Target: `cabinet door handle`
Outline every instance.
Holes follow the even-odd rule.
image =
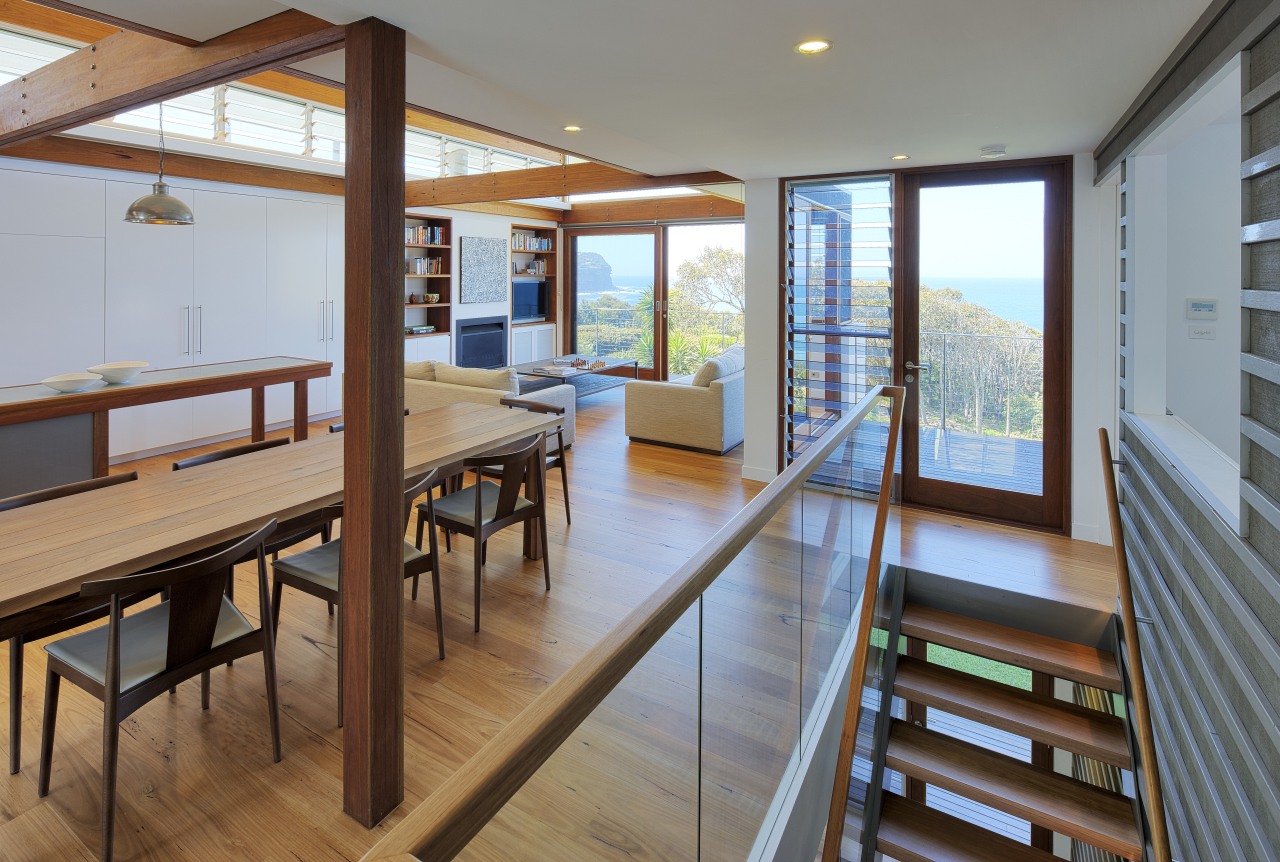
[[[335,325],[335,300],[329,300],[329,341],[334,341]]]
[[[197,305],[196,310],[196,354],[202,354],[203,334],[203,324],[202,305]]]
[[[318,340],[322,342],[325,340],[325,300],[319,300],[319,315],[318,319],[319,329],[319,336]]]
[[[188,305],[183,307],[185,317],[183,327],[183,338],[184,348],[182,352],[185,355],[190,355],[191,351],[191,307]]]

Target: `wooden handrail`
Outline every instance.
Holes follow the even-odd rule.
[[[1129,654],[1130,691],[1133,703],[1133,724],[1138,743],[1143,776],[1149,834],[1155,862],[1171,862],[1171,853],[1145,679],[1140,640],[1124,541],[1124,532],[1121,518],[1109,436],[1106,428],[1099,428],[1099,438],[1117,576],[1117,587],[1124,638]]]
[[[862,706],[862,680],[865,676],[872,627],[874,622],[880,573],[881,554],[890,501],[893,472],[901,421],[903,404],[900,396],[894,398],[879,494],[858,623],[854,643],[855,652],[850,671],[850,680],[823,846],[822,862],[839,862],[851,770]],[[904,393],[904,389],[896,388],[898,393]]]
[[[542,765],[771,520],[885,396],[893,399],[890,452],[894,452],[903,396],[902,387],[879,386],[872,391],[724,526],[661,586],[500,731],[483,748],[366,853],[362,862],[410,862],[416,858],[444,862],[453,859]],[[877,509],[877,537],[883,537],[884,515]],[[879,543],[872,549],[878,570]],[[881,498],[887,506],[887,496],[882,487]],[[890,485],[891,474],[881,485]]]

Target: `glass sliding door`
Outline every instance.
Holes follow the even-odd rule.
[[[1026,166],[911,174],[906,177],[907,232],[902,375],[908,389],[903,428],[903,498],[906,502],[1050,528],[1065,528],[1067,402],[1067,168],[1062,162]]]
[[[662,379],[663,336],[661,295],[662,237],[659,227],[599,230],[565,230],[565,237],[569,250],[569,296],[573,298],[574,323],[570,331],[570,353],[637,359],[641,377]]]
[[[665,344],[667,377],[673,380],[690,379],[705,361],[744,341],[745,331],[745,270],[744,263],[745,229],[743,223],[670,225],[665,228],[666,267]]]

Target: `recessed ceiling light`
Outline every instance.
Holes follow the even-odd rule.
[[[830,41],[819,39],[809,40],[797,44],[794,49],[798,53],[808,55],[818,54],[828,50],[833,46]]]
[[[902,161],[907,160],[911,157],[906,154],[894,154],[891,158],[896,161]]]
[[[1006,146],[1002,144],[993,144],[980,147],[980,157],[984,159],[997,159],[1005,157],[1007,154]]]
[[[567,125],[563,127],[563,131],[571,133],[576,133],[582,131],[582,127],[575,125]]]

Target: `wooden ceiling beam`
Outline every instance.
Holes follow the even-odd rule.
[[[165,157],[165,176],[260,187],[284,189],[340,196],[344,195],[344,178],[339,176],[280,168],[179,153],[169,150]],[[94,141],[55,135],[14,145],[4,150],[3,155],[7,157],[135,172],[151,175],[157,174],[159,157],[156,150],[110,142]]]
[[[33,33],[87,44],[98,41],[122,29],[147,33],[135,23],[120,21],[117,27],[84,16],[89,11],[61,3],[55,8],[24,0],[0,0],[0,21]],[[416,105],[406,104],[406,125],[429,132],[556,163],[564,161],[560,150],[444,115]],[[286,68],[279,68],[240,78],[238,82],[277,94],[339,109],[345,109],[344,87],[338,82]],[[151,34],[163,39],[165,34]]]
[[[344,41],[346,29],[292,9],[210,40],[194,48],[127,31],[118,32],[0,87],[0,148],[92,122],[142,106],[333,50]]]
[[[562,226],[594,224],[631,224],[656,222],[743,218],[745,211],[744,203],[707,195],[685,196],[599,202],[575,204],[561,219]]]
[[[448,178],[410,181],[406,187],[406,206],[435,206],[464,203],[477,203],[579,194],[667,188],[714,183],[737,182],[734,178],[718,172],[707,172],[662,176],[638,174],[596,163],[587,162],[560,166],[509,171]]]
[[[38,35],[43,35],[85,43],[95,42],[123,28],[87,18],[61,9],[23,0],[0,0],[0,21]]]

